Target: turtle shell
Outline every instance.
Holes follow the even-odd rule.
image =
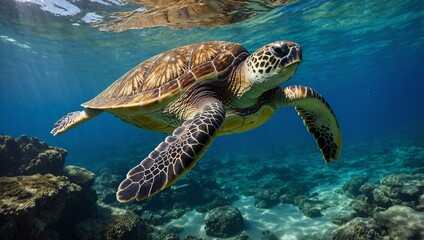
[[[141,63],[129,71],[117,80],[97,96],[91,100],[82,104],[85,107],[100,109],[133,108],[137,111],[149,112],[161,109],[182,95],[183,92],[194,83],[200,81],[211,80],[226,79],[233,69],[249,55],[246,49],[239,44],[227,42],[219,42],[215,41],[189,45],[171,50],[153,57]]]

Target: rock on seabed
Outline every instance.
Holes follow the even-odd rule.
[[[52,235],[58,235],[52,227],[59,219],[63,213],[70,209],[78,198],[80,197],[81,187],[72,183],[65,176],[55,176],[51,174],[43,175],[39,174],[28,176],[2,177],[0,179],[0,239],[45,239]]]
[[[228,206],[217,207],[206,213],[205,218],[205,225],[206,223],[205,230],[207,235],[209,236],[225,238],[233,236],[239,233],[243,230],[244,222],[243,216],[237,208],[227,205]]]
[[[383,226],[388,229],[388,234],[391,239],[424,239],[424,214],[406,206],[396,205],[389,208],[385,211],[380,212],[376,212],[373,216],[377,223]]]
[[[67,153],[67,151],[61,148],[49,146],[44,142],[40,141],[36,138],[30,138],[27,136],[23,135],[18,138],[14,138],[7,135],[0,135],[0,176],[32,175],[38,173],[42,174],[51,173],[57,175],[61,175]]]
[[[4,240],[29,239],[75,239],[75,225],[84,219],[91,216],[96,210],[97,193],[91,188],[94,181],[94,174],[83,168],[75,166],[64,166],[66,150],[50,146],[34,137],[21,136],[17,139],[6,135],[0,135],[0,239]]]

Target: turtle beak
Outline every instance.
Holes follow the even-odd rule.
[[[300,63],[302,60],[302,50],[299,44],[295,43],[296,45],[294,46],[294,50],[293,50],[295,55],[295,59],[296,57]]]
[[[295,43],[294,44],[296,45],[292,48],[291,48],[293,52],[294,58],[295,59],[297,59],[299,63],[302,61],[302,50],[299,44]]]
[[[280,67],[283,68],[287,67],[293,64],[299,64],[302,60],[302,50],[299,44],[295,43],[296,42],[285,41],[279,43],[286,45],[287,50],[287,54],[283,57],[280,63]]]

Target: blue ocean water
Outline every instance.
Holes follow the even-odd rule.
[[[47,18],[34,22],[19,18],[19,8],[12,19],[4,12],[0,13],[0,132],[17,137],[23,134],[36,137],[52,145],[67,149],[69,153],[66,164],[75,164],[96,170],[96,166],[114,158],[123,159],[137,149],[148,152],[164,139],[166,135],[139,129],[105,113],[58,137],[51,136],[50,131],[55,121],[69,112],[81,109],[80,104],[92,98],[131,68],[150,57],[167,50],[187,44],[213,40],[231,41],[241,43],[251,52],[267,43],[279,40],[289,40],[297,42],[303,47],[303,61],[296,73],[284,86],[297,84],[310,86],[322,94],[330,104],[338,119],[343,137],[343,148],[376,140],[384,144],[385,139],[414,139],[424,132],[424,4],[422,0],[388,1],[377,0],[331,1],[320,0],[308,1],[299,0],[242,22],[226,26],[212,28],[172,29],[161,27],[128,30],[123,32],[103,32],[86,25],[73,25],[68,22]],[[245,133],[219,137],[210,148],[204,158],[213,158],[224,153],[235,158],[239,154],[281,152],[292,149],[300,149],[308,153],[314,152],[319,153],[314,141],[293,109],[285,107],[263,126]],[[351,156],[357,153],[351,151],[346,154],[343,150],[337,164],[342,165],[349,162]],[[373,152],[365,145],[357,150],[363,152]],[[417,145],[424,146],[421,137]]]
[[[141,147],[154,141],[159,142],[165,136],[133,127],[105,114],[59,137],[52,137],[49,133],[55,121],[68,112],[81,109],[79,105],[93,97],[135,65],[151,56],[182,45],[211,40],[223,40],[241,43],[251,52],[269,42],[287,39],[297,42],[303,46],[304,60],[294,77],[286,85],[300,84],[309,86],[320,92],[331,105],[339,120],[345,145],[372,138],[389,136],[403,133],[408,134],[423,130],[424,114],[423,102],[424,74],[422,63],[424,56],[424,7],[422,1],[321,1],[300,1],[237,24],[217,28],[169,29],[161,27],[129,31],[118,33],[100,32],[85,26],[41,24],[34,28],[26,27],[24,22],[2,20],[0,32],[0,84],[1,93],[0,104],[3,114],[0,124],[0,131],[15,136],[25,134],[38,137],[53,145],[61,146],[70,150],[70,156],[81,159],[88,152],[125,148],[132,143]],[[292,109],[283,109],[262,127],[243,134],[221,137],[212,147],[211,151],[226,151],[234,148],[259,151],[263,149],[283,147],[288,144],[299,144],[315,148],[313,141]]]

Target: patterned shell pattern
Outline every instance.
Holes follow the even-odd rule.
[[[83,104],[82,107],[87,107],[101,109],[139,107],[157,105],[162,105],[156,107],[162,107],[176,99],[190,86],[196,81],[209,80],[226,79],[234,68],[249,55],[246,49],[239,44],[227,42],[203,42],[205,43],[194,44],[174,49],[164,53],[155,56],[139,64],[124,75],[93,99]]]

